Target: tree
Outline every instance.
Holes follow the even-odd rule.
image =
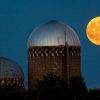
[[[87,98],[89,99],[87,100],[100,100],[100,89],[90,89],[88,92]]]
[[[51,73],[46,76],[43,77],[45,78],[41,81],[37,81],[36,87],[38,92],[38,96],[40,100],[66,100],[66,98],[69,98],[69,88],[67,83],[68,82],[61,79],[55,75],[54,75]]]
[[[83,78],[81,77],[71,77],[69,80],[70,93],[71,93],[72,98],[82,98],[86,96],[87,92],[87,88]]]

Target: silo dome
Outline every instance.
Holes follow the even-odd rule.
[[[79,77],[80,75],[80,42],[78,37],[76,33],[72,28],[65,24],[61,22],[54,20],[53,20],[41,25],[33,30],[31,34],[28,39],[28,81],[29,89],[34,89],[35,83],[36,85],[36,80],[43,80],[43,77],[49,73],[51,73],[58,76],[62,79],[67,80],[72,77]]]
[[[65,43],[66,41],[68,45],[71,46],[80,46],[80,42],[78,37],[76,33],[72,28],[67,25],[66,25],[63,23],[55,20],[51,20],[53,21],[50,21],[46,23],[41,25],[32,31],[31,35],[29,36],[28,43],[28,48],[32,47],[33,46],[54,46],[61,45],[65,45]]]
[[[13,85],[13,83],[14,85],[17,80],[18,82],[17,81],[18,85],[22,86],[23,84],[24,77],[23,72],[20,66],[15,62],[9,59],[4,57],[0,57],[0,83],[1,85],[5,84],[8,85],[8,83]]]

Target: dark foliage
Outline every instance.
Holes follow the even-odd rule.
[[[93,90],[89,90],[87,94],[87,96],[88,100],[100,100],[100,89],[91,89]]]
[[[67,81],[63,80],[56,76],[50,73],[46,76],[43,77],[45,78],[41,81],[37,81],[35,87],[35,89],[31,91],[28,91],[24,89],[19,89],[15,87],[17,86],[0,86],[0,100],[9,100],[7,99],[14,100],[19,100],[17,99],[26,100],[100,100],[100,90],[98,89],[91,90],[87,90],[85,83],[82,77],[73,77],[68,80],[70,81]]]
[[[69,87],[67,83],[67,81],[62,80],[58,77],[52,74],[47,74],[49,75],[45,76],[43,81],[38,81],[36,85],[36,87],[39,99],[42,100],[66,100],[64,99],[69,98]]]
[[[84,99],[85,96],[86,98],[87,90],[87,89],[84,81],[82,77],[73,77],[69,79],[69,80],[70,94],[72,98],[76,98],[80,100],[80,99]]]

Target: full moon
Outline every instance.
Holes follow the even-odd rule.
[[[100,45],[100,17],[96,17],[92,19],[88,24],[86,30],[86,34],[88,38],[92,43],[96,45]]]

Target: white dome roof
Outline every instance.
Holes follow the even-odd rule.
[[[11,60],[4,57],[0,57],[0,76],[1,80],[3,78],[23,78],[24,77],[23,72],[20,66],[15,62]]]
[[[54,46],[61,45],[65,45],[65,40],[69,46],[80,46],[80,42],[78,37],[76,33],[72,28],[67,25],[64,24],[64,23],[54,20],[51,21],[45,24],[41,25],[32,31],[31,35],[29,36],[28,43],[28,48],[32,47],[33,46]]]

